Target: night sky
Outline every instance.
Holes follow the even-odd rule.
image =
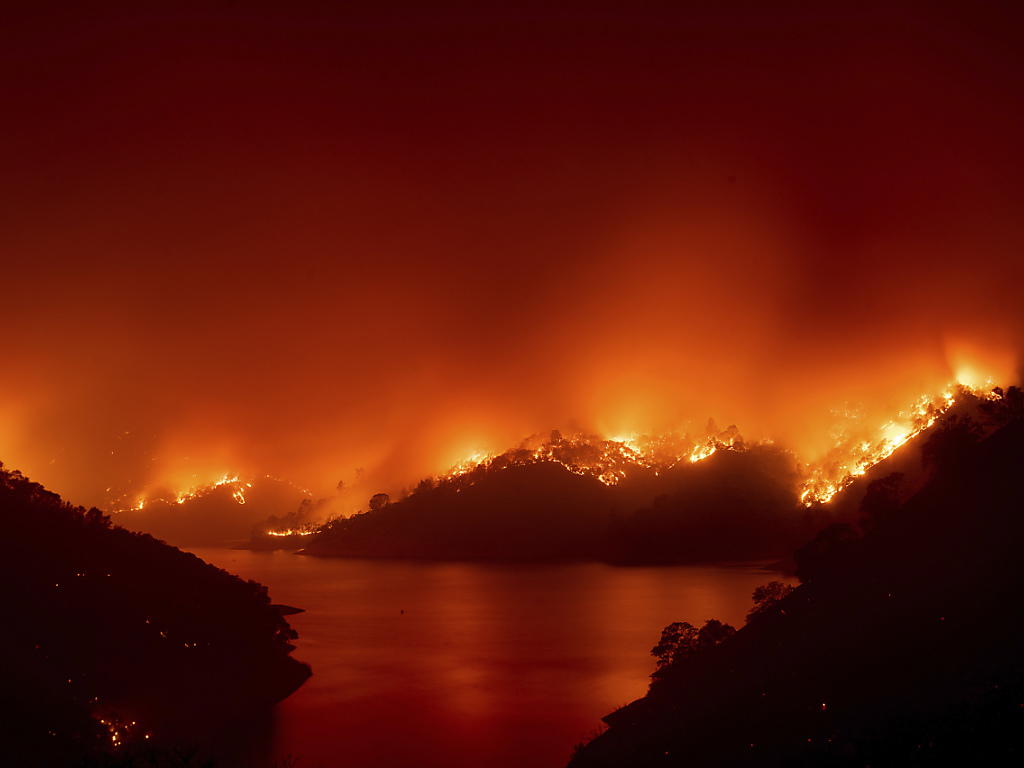
[[[608,436],[651,430],[702,431],[709,416],[752,439],[771,436],[810,458],[826,445],[830,411],[851,402],[882,414],[961,375],[1016,384],[1024,332],[1024,10],[1011,3],[728,3],[561,3],[209,2],[29,4],[0,23],[0,324],[0,459],[78,504],[213,481],[227,472],[272,474],[325,493],[363,469],[367,491],[396,490],[482,449],[502,451],[534,432],[576,427]]]

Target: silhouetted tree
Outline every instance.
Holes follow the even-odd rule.
[[[921,460],[925,466],[939,472],[947,470],[963,463],[968,457],[973,447],[982,437],[984,433],[980,425],[971,416],[955,414],[943,419],[921,449]]]
[[[111,527],[111,519],[109,515],[105,515],[102,511],[92,506],[85,514],[84,518],[87,524],[94,525],[107,528]]]
[[[715,646],[736,632],[734,627],[712,618],[699,630],[688,622],[675,622],[664,628],[659,642],[650,652],[657,658],[657,668],[651,677],[657,679],[663,676],[666,669],[697,652]]]
[[[697,647],[697,639],[699,630],[688,622],[674,622],[663,629],[660,641],[650,652],[657,658],[657,669],[653,676],[656,676],[667,667],[688,655]]]
[[[778,602],[792,592],[794,588],[777,580],[773,580],[754,589],[752,597],[755,605],[747,614],[745,621],[749,622],[773,608]]]
[[[699,649],[704,649],[712,647],[719,644],[728,637],[735,633],[735,628],[716,619],[710,619],[705,624],[698,632],[697,645]]]
[[[388,494],[384,493],[377,493],[372,496],[369,501],[369,511],[376,511],[390,504],[390,498]]]
[[[985,416],[987,422],[997,427],[1001,427],[1024,418],[1024,390],[1016,386],[1011,386],[1007,390],[997,387],[992,390],[991,399],[980,401],[978,408]]]

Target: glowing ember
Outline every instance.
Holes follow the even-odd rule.
[[[555,430],[547,440],[536,436],[527,439],[517,448],[498,455],[477,451],[449,469],[437,481],[473,485],[476,481],[474,473],[505,467],[547,462],[558,464],[574,474],[594,477],[605,485],[614,486],[636,473],[652,473],[656,476],[682,462],[697,463],[721,451],[744,451],[748,447],[735,425],[721,432],[709,421],[707,435],[700,439],[672,434],[653,437],[633,434],[604,439],[598,436],[576,435],[565,437]],[[828,502],[842,489],[930,426],[964,394],[986,397],[982,391],[958,382],[939,395],[923,396],[880,426],[867,426],[865,413],[857,407],[834,411],[835,425],[831,432],[833,446],[825,455],[805,468],[800,499],[805,506]],[[236,475],[225,475],[213,483],[176,494],[171,501],[181,504],[228,485],[235,502],[245,504],[245,491],[253,486]],[[287,521],[288,528],[266,531],[267,535],[276,537],[307,536],[319,531],[323,524]],[[160,498],[144,498],[134,508],[139,509]]]
[[[939,396],[923,396],[891,420],[876,429],[865,428],[863,412],[847,411],[839,414],[839,427],[833,432],[834,446],[818,464],[810,470],[801,494],[801,500],[807,507],[816,502],[827,502],[856,477],[864,475],[869,469],[892,454],[911,439],[934,424],[937,419],[954,405],[960,392],[984,397],[983,392],[958,382]]]
[[[535,445],[536,438],[529,439],[519,448],[496,457],[478,453],[458,463],[443,476],[442,480],[464,478],[478,468],[546,462],[556,462],[575,474],[593,476],[606,485],[615,485],[637,470],[653,470],[656,475],[682,461],[696,463],[724,450],[742,451],[747,447],[736,426],[698,441],[673,435],[658,437],[619,436],[606,440],[596,436],[576,436],[565,438],[555,431],[548,441]],[[800,498],[805,505],[828,502],[844,487],[929,427],[956,402],[961,392],[984,397],[983,391],[958,382],[939,395],[919,397],[911,406],[877,428],[866,427],[864,413],[856,409],[835,412],[837,424],[832,433],[834,446],[824,457],[807,469]]]
[[[555,431],[550,440],[534,446],[535,438],[528,439],[519,448],[505,453],[497,457],[490,456],[478,461],[475,456],[460,462],[447,472],[443,479],[453,479],[463,477],[479,467],[488,467],[500,462],[501,466],[508,466],[547,462],[557,463],[575,474],[593,476],[606,485],[615,485],[623,479],[631,469],[652,467],[652,463],[644,454],[628,445],[626,440],[603,440],[595,436],[576,436],[565,438]]]
[[[109,733],[111,746],[115,749],[120,748],[131,735],[136,726],[136,721],[129,721],[121,719],[117,714],[110,714],[104,717],[97,718],[98,722],[106,728]],[[150,735],[146,734],[144,738],[148,739]]]
[[[113,512],[132,510],[142,510],[149,504],[157,502],[171,503],[180,505],[204,496],[224,486],[228,486],[232,496],[236,503],[241,505],[246,503],[246,492],[253,487],[252,483],[257,478],[251,477],[247,480],[243,480],[236,474],[226,474],[209,484],[193,486],[187,490],[179,491],[166,496],[160,495],[144,496],[129,506],[124,506],[123,499],[114,500],[109,506]],[[265,474],[264,479],[273,480],[277,482],[287,482]],[[297,489],[308,495],[309,491],[302,489]]]
[[[477,454],[456,464],[440,479],[449,481],[465,477],[478,468],[521,465],[548,462],[559,464],[572,473],[594,477],[607,486],[616,485],[632,474],[641,471],[652,472],[656,475],[684,460],[696,462],[723,448],[728,449],[741,446],[743,442],[735,426],[716,437],[709,437],[704,444],[696,445],[693,440],[685,436],[669,435],[654,437],[632,435],[605,439],[598,436],[579,435],[564,437],[556,431],[549,440],[542,442],[536,436],[529,438],[518,448],[497,456]]]

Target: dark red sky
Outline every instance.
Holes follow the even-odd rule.
[[[1024,17],[1007,3],[916,4],[894,11],[891,3],[679,3],[671,12],[645,3],[211,3],[35,5],[0,28],[0,195],[4,349],[0,379],[0,459],[81,504],[103,501],[106,490],[208,482],[225,471],[269,473],[324,490],[363,467],[372,488],[392,490],[480,448],[503,450],[530,433],[569,425],[612,434],[631,429],[701,429],[709,415],[752,436],[782,437],[808,456],[820,447],[830,409],[850,400],[881,410],[943,385],[963,364],[1012,384],[1022,339],[1024,270]]]

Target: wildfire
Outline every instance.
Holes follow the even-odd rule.
[[[466,474],[472,471],[481,465],[489,463],[494,457],[493,455],[483,451],[476,451],[470,456],[454,465],[446,474],[450,477],[458,477]]]
[[[285,537],[298,535],[301,536],[307,536],[317,533],[320,529],[320,525],[310,525],[309,527],[300,529],[287,529],[283,531],[267,531],[268,535],[276,537]]]
[[[157,502],[171,503],[180,505],[204,496],[224,486],[228,486],[235,502],[241,505],[246,503],[246,494],[257,478],[251,475],[247,480],[242,480],[238,474],[224,474],[218,479],[206,484],[194,485],[186,490],[178,491],[168,495],[143,496],[134,503],[126,507],[121,505],[120,500],[114,501],[111,505],[111,510],[115,512],[133,510],[143,510],[147,505]],[[263,479],[285,482],[270,475],[263,475]],[[310,491],[303,489],[297,489],[308,495]]]
[[[681,463],[697,463],[721,451],[744,451],[747,445],[735,425],[720,432],[709,419],[707,434],[702,438],[673,434],[655,436],[628,434],[606,439],[597,436],[575,435],[564,437],[555,430],[548,439],[536,436],[527,439],[519,447],[498,455],[479,450],[453,466],[439,478],[439,482],[475,483],[474,473],[503,467],[546,462],[557,463],[574,474],[594,477],[607,486],[617,485],[632,474],[648,472],[656,475]],[[805,466],[800,497],[804,506],[828,502],[842,489],[930,426],[956,403],[963,394],[985,397],[987,391],[957,382],[938,395],[924,395],[880,426],[868,426],[865,412],[855,407],[833,411],[835,425],[831,433],[833,446],[823,458]],[[214,482],[177,493],[171,498],[143,498],[132,508],[142,510],[146,504],[159,500],[182,504],[228,485],[237,504],[244,504],[246,491],[252,488],[251,482],[241,480],[238,475],[225,475]],[[271,537],[311,536],[320,529],[319,525],[292,525],[286,529],[266,531]]]
[[[455,465],[443,476],[442,481],[466,478],[476,469],[543,462],[556,462],[575,474],[593,476],[606,485],[615,485],[637,470],[650,470],[657,474],[684,461],[697,463],[723,450],[745,450],[745,442],[734,425],[716,435],[711,423],[708,430],[713,433],[701,440],[673,435],[655,437],[619,436],[606,440],[596,436],[563,437],[557,432],[538,446],[536,437],[527,440],[517,449],[495,456],[479,452]],[[807,468],[800,496],[805,505],[828,502],[844,487],[929,427],[956,403],[962,393],[984,397],[984,390],[958,382],[939,395],[923,395],[910,406],[879,427],[867,427],[865,414],[859,408],[833,412],[838,424],[832,433],[833,448],[820,460]]]
[[[697,462],[709,457],[717,451],[718,446],[712,441],[708,440],[705,444],[696,446],[690,455],[689,460],[692,463]]]
[[[654,437],[632,435],[603,439],[597,436],[579,435],[564,437],[556,431],[545,442],[536,437],[529,438],[518,448],[497,456],[478,453],[456,464],[443,476],[442,480],[453,480],[465,477],[479,468],[519,465],[548,462],[558,464],[574,474],[593,476],[605,485],[617,485],[630,474],[639,470],[653,471],[655,475],[688,457],[692,462],[700,449],[688,438],[671,435]],[[708,438],[709,455],[722,445],[732,446],[734,437],[724,443]]]
[[[933,425],[937,419],[955,404],[960,393],[984,396],[982,391],[958,382],[938,396],[921,396],[907,409],[873,431],[863,425],[864,415],[858,411],[846,411],[836,414],[840,421],[840,427],[833,432],[834,447],[818,465],[812,468],[802,491],[801,500],[807,507],[816,502],[826,503],[855,478],[863,475],[872,467],[888,457],[910,440]]]

